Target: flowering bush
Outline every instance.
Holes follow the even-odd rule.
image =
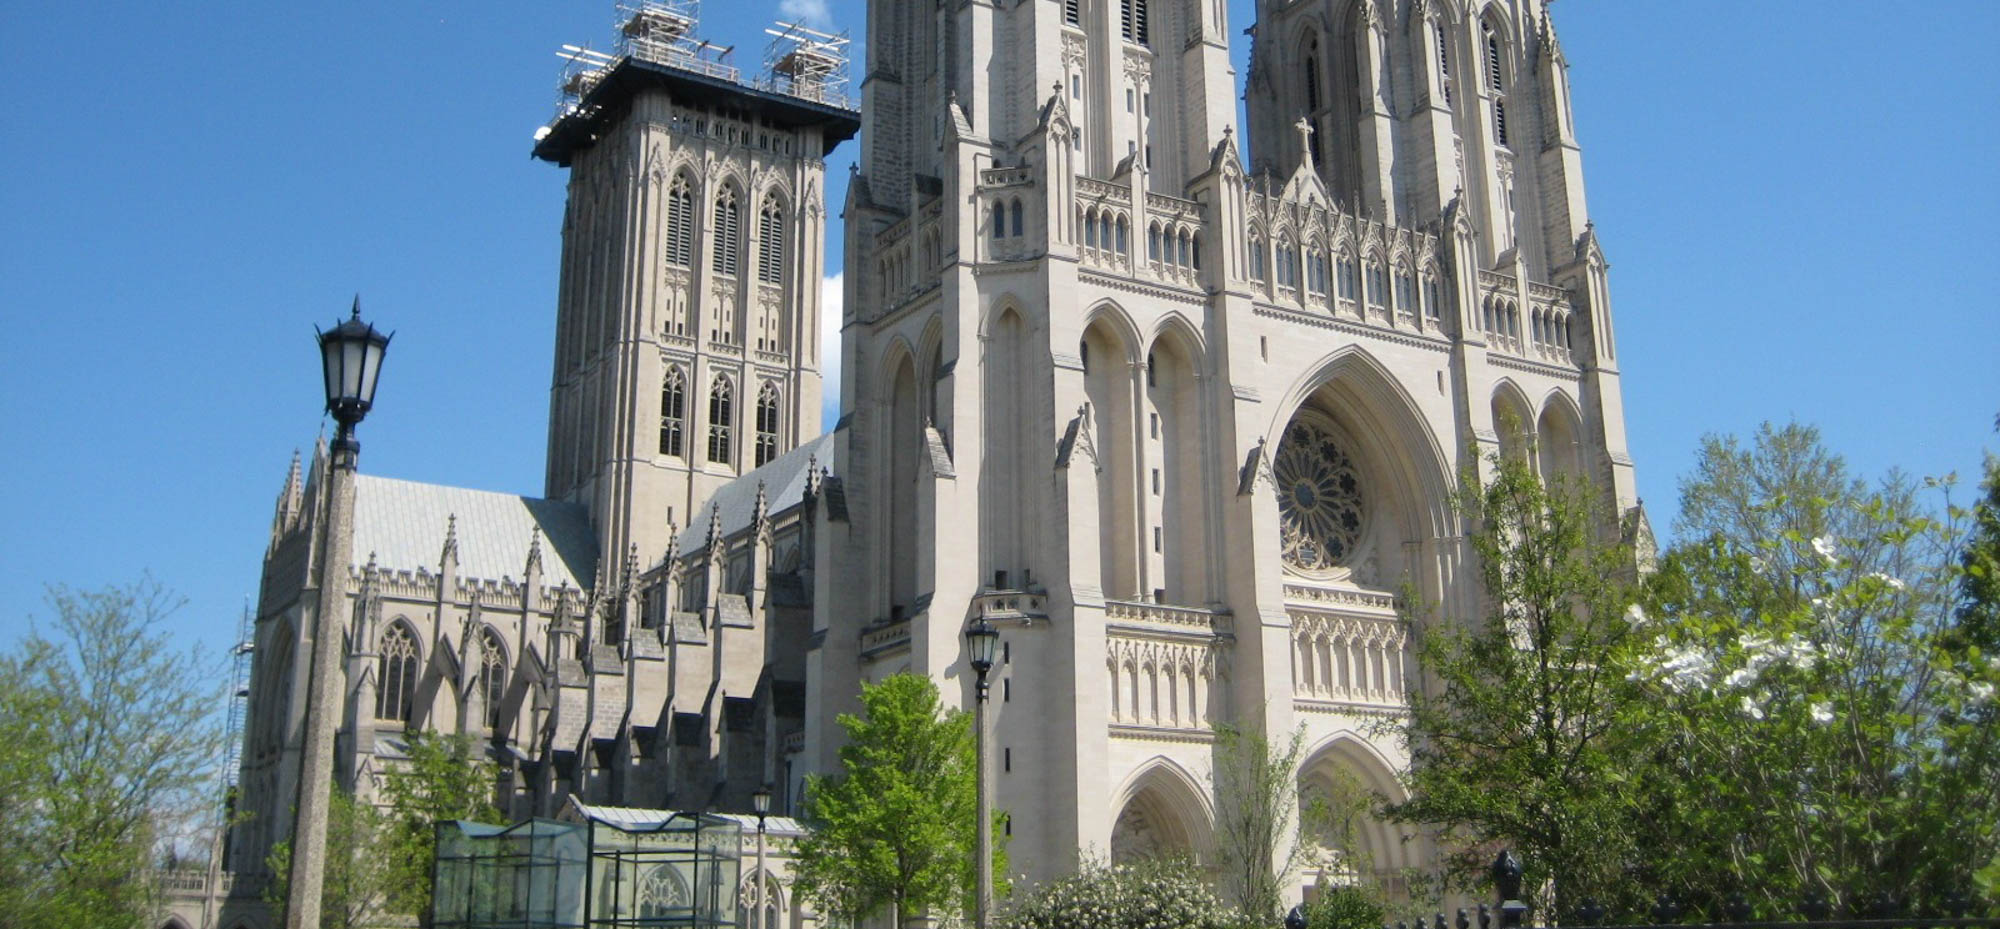
[[[1081,872],[1046,885],[1013,906],[1002,918],[1002,929],[1227,929],[1230,914],[1189,862],[1167,859],[1117,865],[1086,863]]]

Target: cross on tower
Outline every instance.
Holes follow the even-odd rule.
[[[1294,128],[1298,131],[1300,142],[1301,160],[1302,164],[1308,163],[1311,157],[1310,138],[1315,130],[1309,119],[1303,116],[1294,123]]]

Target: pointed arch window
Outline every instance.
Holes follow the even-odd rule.
[[[419,666],[416,640],[409,627],[398,621],[382,634],[379,650],[376,718],[408,723],[411,718]]]
[[[783,210],[775,197],[768,197],[760,212],[758,233],[759,243],[758,277],[761,283],[776,284],[782,282],[785,256],[785,226]]]
[[[1441,324],[1441,297],[1439,280],[1434,272],[1427,272],[1424,278],[1424,316],[1431,325],[1436,326]]]
[[[760,390],[755,414],[755,466],[760,466],[777,457],[778,451],[780,416],[779,394],[775,384],[766,383]]]
[[[1249,258],[1249,276],[1252,281],[1266,282],[1265,240],[1261,236],[1251,235],[1249,242],[1250,249]]]
[[[1018,197],[1011,199],[1010,218],[1010,234],[1014,237],[1020,237],[1024,234],[1023,205],[1022,200]]]
[[[670,185],[668,200],[668,215],[666,241],[666,261],[675,267],[687,268],[691,265],[693,233],[693,199],[691,185],[685,173],[676,173]]]
[[[724,185],[715,202],[714,215],[714,240],[712,256],[712,269],[715,273],[733,276],[738,273],[741,241],[740,210],[737,193],[732,186]]]
[[[1338,287],[1338,295],[1343,301],[1353,302],[1359,300],[1360,278],[1358,263],[1352,254],[1343,253],[1338,259],[1337,267]]]
[[[1389,273],[1378,261],[1370,261],[1368,268],[1367,302],[1370,306],[1377,309],[1386,309],[1389,296]]]
[[[500,729],[502,704],[505,698],[507,664],[504,646],[496,632],[490,627],[485,627],[481,635],[481,664],[477,688],[485,703],[485,721],[487,728],[496,732]]]
[[[992,238],[997,241],[1006,237],[1006,210],[1004,201],[997,200],[993,203],[991,220]]]
[[[1288,238],[1280,238],[1275,258],[1278,282],[1281,287],[1294,288],[1298,286],[1297,273],[1297,249]]]
[[[1437,64],[1441,99],[1448,107],[1452,102],[1452,79],[1450,67],[1448,39],[1443,24],[1439,22],[1433,22],[1433,28],[1437,51]]]
[[[1304,74],[1306,107],[1308,114],[1317,113],[1322,107],[1320,69],[1318,53],[1317,37],[1307,40]]]
[[[727,464],[731,460],[732,434],[732,393],[730,385],[725,376],[718,375],[712,385],[709,397],[707,458],[711,462]]]
[[[1488,83],[1492,98],[1494,142],[1503,148],[1509,146],[1506,110],[1506,91],[1503,70],[1503,58],[1499,38],[1491,26],[1486,26],[1484,34]]]
[[[683,455],[685,419],[686,414],[685,375],[678,366],[668,366],[663,381],[659,433],[659,454],[677,457]]]
[[[1414,317],[1417,311],[1416,278],[1407,265],[1399,263],[1396,272],[1395,286],[1396,308],[1400,315]]]

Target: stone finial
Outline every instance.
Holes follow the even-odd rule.
[[[716,552],[723,536],[722,524],[720,516],[719,503],[711,503],[711,516],[707,540],[711,548],[711,555]]]
[[[760,526],[766,521],[768,514],[768,499],[766,481],[760,480],[757,486],[752,520],[754,525]]]
[[[630,586],[637,584],[639,573],[639,557],[637,543],[633,543],[628,546],[628,552],[625,562],[623,584]]]
[[[526,571],[530,576],[537,576],[543,571],[541,544],[541,533],[538,525],[531,530],[531,540],[527,556]]]
[[[447,533],[440,559],[455,564],[458,558],[458,543],[456,533],[456,517],[454,513],[448,515]]]

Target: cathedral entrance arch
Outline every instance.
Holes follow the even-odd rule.
[[[1110,863],[1120,864],[1153,858],[1183,858],[1200,863],[1210,858],[1212,844],[1212,818],[1205,796],[1183,768],[1161,757],[1147,764],[1121,791],[1111,834]]]
[[[1370,881],[1394,896],[1405,893],[1404,871],[1427,860],[1394,825],[1378,819],[1372,812],[1382,802],[1403,802],[1408,796],[1388,761],[1355,732],[1340,732],[1320,742],[1300,766],[1298,781],[1299,807],[1302,812],[1303,838],[1312,854],[1304,879],[1309,885],[1323,881],[1332,887]]]

